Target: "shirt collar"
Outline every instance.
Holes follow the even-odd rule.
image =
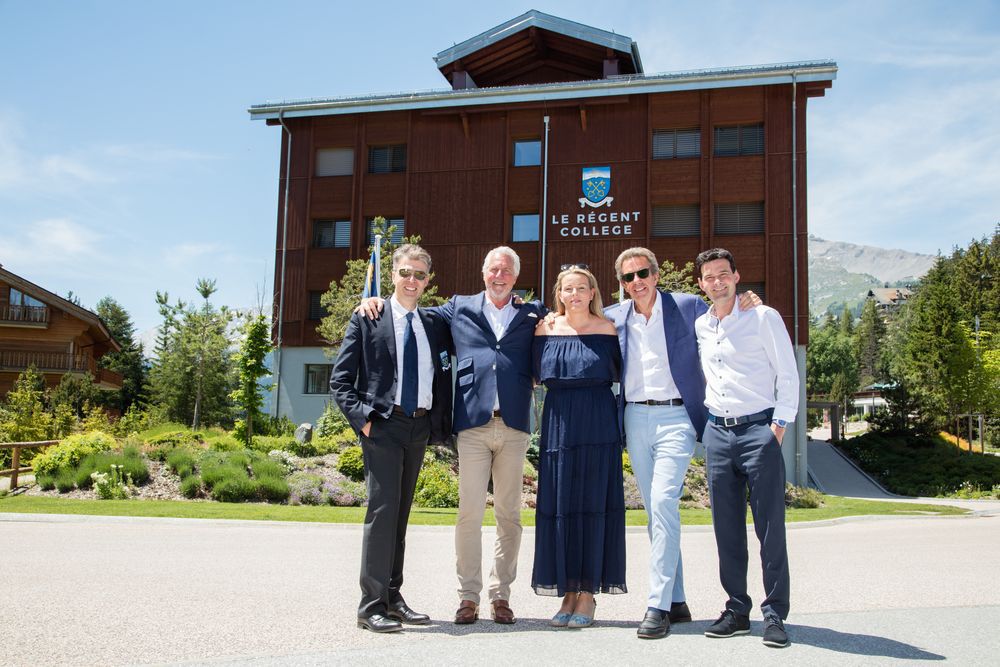
[[[513,310],[513,294],[509,295],[507,302],[503,307],[499,308],[493,303],[488,294],[484,293],[484,310],[491,310],[496,313],[501,313],[508,310]]]
[[[660,293],[657,292],[649,318],[645,319],[648,323],[658,318],[662,310],[662,306]],[[630,316],[629,314],[629,319],[637,318],[641,316],[641,315],[637,309],[634,301],[633,300]]]
[[[408,310],[400,304],[396,298],[395,293],[390,297],[389,301],[392,311],[394,320],[399,320],[405,318],[408,313],[412,312],[416,313],[416,308],[413,312]]]

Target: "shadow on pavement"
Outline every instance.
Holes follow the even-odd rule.
[[[431,625],[419,626],[405,626],[404,631],[409,632],[455,636],[464,636],[468,635],[525,632],[567,632],[572,633],[587,630],[585,629],[570,629],[550,626],[548,619],[527,618],[519,617],[515,624],[507,625],[497,624],[488,617],[480,618],[478,622],[468,625],[457,625],[450,621],[444,621],[432,620]],[[639,621],[603,620],[597,617],[593,627],[636,628]]]
[[[787,627],[792,644],[804,644],[837,652],[868,656],[876,656],[912,660],[947,660],[945,656],[930,652],[903,642],[883,637],[862,634],[841,632],[827,628],[789,624]],[[757,634],[763,631],[755,627]]]

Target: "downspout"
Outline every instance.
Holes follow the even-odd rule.
[[[795,477],[797,486],[806,486],[808,482],[807,460],[806,456],[807,440],[806,365],[805,352],[800,347],[799,302],[799,269],[797,215],[798,204],[797,195],[797,71],[791,72],[792,84],[792,126],[791,186],[792,196],[793,292],[793,343],[795,351],[799,381],[799,390],[798,413],[796,420],[797,426],[795,430]]]
[[[539,298],[544,305],[546,299],[545,276],[547,241],[547,194],[548,172],[548,159],[549,123],[550,117],[546,114],[543,118],[545,129],[544,139],[542,206],[541,224],[542,228],[541,257],[541,268],[540,291]]]
[[[282,225],[282,250],[279,289],[278,319],[276,349],[275,379],[275,399],[273,405],[273,416],[279,416],[279,409],[281,389],[280,381],[283,355],[282,345],[283,339],[283,306],[284,302],[287,246],[287,225],[290,190],[290,179],[292,134],[283,120],[284,109],[279,109],[278,120],[288,138],[286,157],[285,179],[286,181],[283,206]]]

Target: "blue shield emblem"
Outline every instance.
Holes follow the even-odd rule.
[[[595,204],[599,204],[604,201],[610,191],[611,175],[610,165],[600,167],[586,167],[582,169],[582,190],[587,200]]]

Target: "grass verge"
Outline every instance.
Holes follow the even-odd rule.
[[[292,521],[357,524],[363,523],[365,512],[363,507],[300,506],[272,505],[261,503],[222,503],[201,501],[107,500],[85,500],[19,495],[0,498],[0,513],[34,513],[217,519]],[[787,522],[813,521],[860,515],[959,515],[967,513],[964,509],[941,505],[884,502],[824,496],[824,507],[812,509],[791,509],[787,511]],[[457,509],[412,508],[410,525],[454,525]],[[684,525],[711,525],[710,511],[681,509],[681,518]],[[644,510],[627,511],[627,526],[645,526],[647,519]],[[522,521],[525,526],[534,526],[534,510],[522,510]],[[484,525],[495,525],[493,512],[487,509]]]

